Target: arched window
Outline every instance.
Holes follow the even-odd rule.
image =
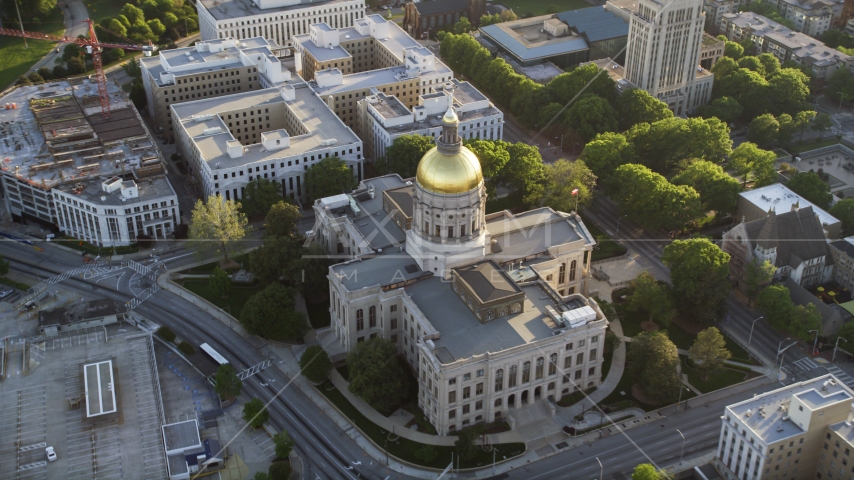
[[[503,317],[503,316],[507,315],[507,311],[506,307],[503,307],[499,309],[498,314],[499,317]]]
[[[371,328],[375,328],[376,326],[376,306],[372,306],[370,307],[369,308],[369,327]]]
[[[536,364],[536,379],[542,379],[544,375],[544,359],[545,358],[541,357],[537,359]]]
[[[492,320],[494,317],[494,312],[493,310],[489,310],[488,312],[487,310],[486,320]]]
[[[363,311],[362,309],[358,309],[356,313],[356,325],[357,331],[363,330],[364,328],[364,324]]]
[[[576,268],[577,262],[573,259],[570,266],[570,270],[569,281],[574,281],[576,278]]]
[[[495,380],[495,391],[498,392],[503,390],[503,379],[504,373],[503,369],[500,369],[496,371]]]
[[[511,313],[519,313],[521,310],[521,306],[519,303],[515,303],[511,305]]]
[[[531,363],[532,362],[528,361],[523,364],[522,383],[526,383],[530,382],[530,377]]]
[[[508,388],[512,388],[516,386],[517,378],[517,365],[512,365],[509,370],[508,383]]]
[[[560,265],[559,272],[559,276],[558,283],[561,284],[565,283],[566,269],[566,265],[567,264],[563,263]]]
[[[468,299],[467,300],[467,306],[471,309],[473,308],[473,304],[471,298],[470,298]]]
[[[556,373],[557,354],[551,354],[550,356],[549,371],[549,375],[555,375]]]

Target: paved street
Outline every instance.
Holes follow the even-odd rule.
[[[88,17],[87,9],[82,0],[60,0],[56,5],[64,11],[65,32],[64,35],[70,37],[75,37],[88,34],[88,26],[85,21]],[[61,57],[65,43],[56,44],[56,48],[50,52],[44,57],[31,67],[31,71],[35,71],[42,67],[53,69],[56,59]]]

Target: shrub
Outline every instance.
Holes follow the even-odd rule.
[[[194,349],[193,345],[188,342],[184,341],[181,341],[178,345],[178,349],[183,353],[187,355],[191,355],[195,353],[195,349]]]
[[[425,463],[431,463],[437,458],[438,454],[434,446],[430,445],[425,445],[415,452],[415,457],[424,462]]]
[[[291,475],[291,467],[289,462],[283,461],[273,462],[270,466],[268,470],[268,476],[270,480],[288,480]]]
[[[168,342],[174,342],[176,335],[170,328],[165,326],[161,326],[156,332],[159,337]]]

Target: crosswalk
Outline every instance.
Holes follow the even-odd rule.
[[[819,365],[810,358],[803,358],[796,361],[792,363],[792,364],[798,372],[806,372],[819,367]]]
[[[837,366],[832,364],[831,364],[825,368],[838,379],[848,386],[854,389],[854,379]]]

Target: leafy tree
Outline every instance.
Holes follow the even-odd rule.
[[[10,265],[8,261],[1,257],[0,258],[0,277],[6,277],[8,274],[10,270]]]
[[[275,339],[301,339],[308,330],[305,314],[295,310],[294,290],[277,283],[272,283],[263,290],[253,295],[243,306],[240,316],[240,322],[250,334],[256,334],[264,338]]]
[[[748,126],[748,133],[747,138],[761,147],[769,146],[777,140],[779,136],[779,131],[780,125],[776,118],[770,114],[763,114],[753,119]]]
[[[699,193],[702,204],[702,211],[707,212],[712,210],[721,214],[734,213],[736,209],[736,204],[741,187],[740,183],[725,172],[719,165],[703,160],[698,160],[693,162],[684,170],[673,179],[672,183],[679,185],[689,185]]]
[[[735,42],[727,41],[725,45],[724,55],[735,60],[739,59],[743,56],[744,52],[744,48],[739,44]]]
[[[692,187],[683,185],[677,186],[670,183],[662,176],[642,165],[634,164],[624,164],[617,169],[608,184],[614,198],[620,206],[621,211],[635,218],[644,228],[655,229],[662,228],[671,230],[680,228],[700,214],[700,196]]]
[[[513,143],[503,142],[509,154],[509,159],[499,174],[500,183],[514,193],[525,195],[544,179],[544,167],[539,150],[535,147],[521,142]]]
[[[66,63],[66,72],[68,76],[79,75],[85,73],[86,69],[84,64],[81,58],[75,57],[70,59]]]
[[[53,75],[53,78],[58,79],[62,79],[67,77],[68,75],[67,71],[65,67],[61,65],[55,65],[52,71]]]
[[[165,326],[160,326],[156,332],[156,334],[164,340],[168,342],[173,342],[176,338],[176,334],[169,327]]]
[[[465,17],[461,17],[457,23],[453,25],[453,33],[458,34],[468,33],[472,30],[472,26],[469,20]]]
[[[332,363],[324,349],[318,345],[311,345],[305,350],[300,359],[299,364],[303,375],[313,383],[318,384],[327,379],[333,367]]]
[[[668,326],[673,316],[673,307],[669,297],[669,293],[667,287],[658,283],[653,275],[646,271],[643,271],[631,282],[634,289],[628,308],[632,311],[646,313],[649,321],[654,322],[664,329]]]
[[[676,398],[682,385],[677,372],[679,360],[677,348],[664,332],[660,331],[654,332],[643,332],[635,337],[630,345],[627,355],[628,367],[626,373],[632,378],[638,380],[638,384],[644,394],[656,401],[665,402]]]
[[[32,85],[32,81],[26,76],[23,76],[23,75],[17,78],[15,85],[22,86],[28,86]]]
[[[38,75],[45,80],[51,80],[54,78],[53,71],[50,69],[46,67],[42,67],[37,70]]]
[[[278,459],[287,459],[294,446],[294,442],[286,430],[282,430],[272,437],[275,445],[275,453]]]
[[[178,347],[179,351],[187,355],[191,355],[195,353],[195,349],[192,344],[186,341],[181,341],[178,345]]]
[[[484,178],[485,185],[489,198],[494,198],[496,191],[496,185],[501,170],[509,160],[510,156],[503,142],[475,139],[477,140],[465,140],[465,145],[478,157]]]
[[[786,185],[786,186],[812,203],[823,209],[828,209],[832,198],[829,186],[825,181],[821,179],[817,173],[811,172],[802,172],[795,175]]]
[[[591,203],[596,182],[596,177],[585,164],[583,160],[578,160],[571,162],[561,158],[557,162],[545,166],[545,182],[534,186],[530,195],[525,198],[525,203],[531,205],[548,206],[557,211],[568,212],[587,208]],[[571,192],[578,188],[578,192],[575,196]]]
[[[244,189],[242,201],[242,211],[248,215],[257,215],[266,214],[274,204],[282,201],[282,187],[280,183],[259,177],[247,183]]]
[[[661,174],[669,174],[684,161],[695,158],[700,158],[714,162],[719,161],[731,153],[732,142],[729,136],[729,127],[717,118],[692,118],[686,119],[673,117],[649,124],[643,123],[636,125],[625,134],[627,140],[633,144],[636,157],[640,163]]]
[[[2,10],[4,21],[9,20],[14,24],[14,28],[19,28],[17,22],[18,16],[15,7],[15,3],[17,3],[21,18],[25,20],[25,25],[29,22],[38,23],[33,20],[47,17],[57,6],[57,0],[19,0],[14,3],[11,1],[6,0],[0,3],[0,10]],[[11,28],[7,25],[6,28]]]
[[[728,124],[735,122],[741,115],[744,109],[736,99],[726,96],[716,99],[709,104],[701,107],[697,109],[697,114],[705,118],[715,117]]]
[[[749,142],[744,142],[733,150],[730,156],[728,167],[734,170],[737,174],[743,178],[743,183],[747,183],[750,176],[753,176],[755,183],[755,187],[764,186],[776,182],[776,172],[775,168],[776,156],[773,152],[758,148],[757,145]]]
[[[662,472],[657,471],[653,465],[644,463],[646,464],[638,464],[633,471],[631,480],[666,480],[668,479],[667,475]]]
[[[770,87],[768,80],[761,74],[745,68],[736,68],[728,75],[723,75],[719,78],[716,72],[716,79],[713,92],[716,97],[728,96],[737,100],[744,109],[743,115],[747,118],[754,118],[771,110],[772,104],[767,92]],[[716,64],[714,70],[725,71],[727,67],[732,67],[733,63],[726,62],[719,69]]]
[[[44,78],[36,72],[32,72],[26,77],[34,84],[42,83],[44,82]]]
[[[327,294],[329,286],[327,276],[329,267],[336,262],[328,257],[322,247],[316,244],[312,244],[306,249],[302,250],[302,255],[285,268],[284,275],[290,279],[297,289],[305,298],[310,299],[318,297],[327,297]]]
[[[771,285],[762,290],[759,294],[757,300],[758,307],[763,313],[765,318],[773,328],[780,330],[787,330],[793,314],[794,306],[791,300],[789,291],[784,285]]]
[[[624,135],[617,133],[613,133],[609,132],[598,135],[590,142],[585,145],[580,157],[591,170],[597,178],[604,180],[610,177],[617,168],[623,164],[630,163],[634,156],[634,150],[633,145],[629,143]]]
[[[213,195],[208,198],[206,203],[198,200],[193,210],[188,234],[189,238],[195,241],[199,253],[203,255],[213,253],[217,255],[221,254],[225,260],[229,260],[229,250],[233,244],[245,237],[248,220],[244,214],[240,212],[240,204],[230,200],[225,200],[218,196]]]
[[[438,456],[438,452],[433,445],[425,444],[414,453],[415,457],[425,463],[430,463],[434,461]]]
[[[298,239],[272,236],[264,239],[262,246],[251,251],[249,255],[250,269],[261,282],[266,283],[276,282],[284,275],[289,272],[292,265],[298,258],[301,252],[301,248]]]
[[[732,357],[731,352],[725,348],[726,342],[723,336],[718,329],[714,327],[710,327],[700,332],[689,350],[689,358],[697,364],[698,369],[701,373],[703,379],[707,379],[709,375],[716,373],[722,368],[726,361]]]
[[[727,297],[731,287],[729,280],[730,269],[729,264],[730,256],[706,238],[694,238],[686,240],[675,240],[664,248],[662,262],[670,269],[673,288],[679,310],[685,314],[689,313],[703,323],[712,324],[725,313]]]
[[[813,340],[815,333],[810,330],[821,332],[822,318],[815,304],[809,303],[806,305],[797,305],[793,310],[788,329],[793,336],[802,341],[806,341]]]
[[[563,10],[558,5],[552,4],[547,7],[547,8],[545,12],[547,14],[553,14],[561,12]]]
[[[253,476],[253,480],[270,480],[270,476],[265,472],[259,471],[254,473],[256,474]],[[279,463],[283,463],[285,462],[281,462]]]
[[[244,404],[243,409],[243,420],[250,424],[251,427],[255,429],[260,428],[269,418],[269,412],[266,408],[263,401],[258,398],[253,398]]]
[[[799,140],[802,140],[803,134],[806,127],[810,125],[810,124],[817,114],[815,111],[807,110],[796,113],[794,118],[794,122],[796,127],[800,130],[800,135]]]
[[[268,470],[268,476],[269,480],[289,480],[291,477],[292,469],[289,462],[279,461],[271,463],[271,464]]]
[[[618,124],[616,113],[608,101],[595,95],[589,94],[581,97],[567,110],[565,123],[570,127],[583,139],[585,143],[591,140],[598,134],[617,130]]]
[[[228,399],[232,399],[241,394],[242,383],[233,367],[229,364],[219,366],[214,376],[215,388],[218,395],[223,398]]]
[[[845,342],[840,345],[850,344],[854,344],[854,321],[849,321],[844,323],[837,333],[837,337],[842,337]],[[842,347],[849,351],[851,349],[848,347]]]
[[[766,76],[766,74],[764,66],[758,57],[752,56],[742,57],[738,62],[739,68],[745,68],[752,71],[759,73],[761,75]]]
[[[150,30],[155,36],[159,37],[163,35],[166,31],[166,27],[160,20],[155,18],[147,21],[146,23]]]
[[[350,379],[349,390],[380,412],[391,412],[400,402],[409,386],[401,366],[397,359],[397,346],[386,339],[380,338],[375,338],[360,342],[349,352],[347,362],[350,373]]]
[[[841,68],[843,69],[836,69],[828,81],[824,91],[828,97],[841,102],[854,99],[854,75],[851,74],[848,69]]]
[[[668,105],[642,89],[635,88],[627,91],[617,97],[615,107],[619,121],[619,125],[621,132],[627,130],[636,124],[645,122],[651,123],[673,117],[672,111],[666,106]]]
[[[209,281],[210,287],[214,294],[221,298],[226,298],[230,292],[232,287],[232,281],[228,274],[223,270],[216,266],[213,272],[209,277]]]
[[[403,178],[415,177],[417,167],[419,162],[426,152],[435,146],[432,138],[427,136],[417,135],[402,135],[393,141],[392,145],[386,149],[385,155],[379,156],[375,162],[375,167],[379,174],[383,175],[393,173],[398,173]],[[446,45],[444,39],[442,45]]]
[[[776,267],[768,260],[761,262],[754,258],[745,266],[745,272],[746,294],[750,300],[755,299],[765,285],[772,280]]]
[[[838,201],[831,208],[829,212],[832,216],[838,219],[842,222],[842,236],[846,237],[854,235],[854,199],[849,198],[845,198]]]
[[[817,113],[814,118],[811,128],[816,131],[820,131],[820,139],[823,138],[823,133],[832,127],[832,121],[830,116],[824,113]]]
[[[478,448],[475,442],[478,435],[472,428],[466,428],[459,432],[457,440],[455,441],[455,445],[458,454],[461,459],[468,460],[473,458],[476,456]]]
[[[351,191],[358,183],[351,170],[342,159],[336,156],[322,159],[310,167],[305,173],[305,179],[304,181],[307,193],[314,199],[318,199]]]
[[[84,50],[80,45],[73,43],[69,43],[63,48],[62,53],[62,61],[67,62],[73,58],[82,58],[84,54]]]
[[[140,24],[145,22],[145,16],[143,10],[127,2],[120,10],[121,15],[124,15],[130,23],[132,25]]]
[[[809,77],[797,69],[785,68],[780,70],[768,77],[769,84],[768,97],[771,101],[772,105],[772,112],[778,115],[782,113],[788,113],[792,115],[802,110],[810,93],[809,84]]]
[[[782,113],[777,119],[779,124],[778,138],[780,145],[787,145],[793,137],[794,133],[798,128],[792,116],[786,113]]]
[[[768,53],[763,53],[757,57],[763,66],[766,77],[770,77],[776,73],[782,68],[780,62],[777,57],[772,54]]]
[[[298,223],[301,217],[298,207],[281,199],[269,206],[264,220],[265,228],[264,237],[282,237],[293,238],[299,235],[298,230]]]

